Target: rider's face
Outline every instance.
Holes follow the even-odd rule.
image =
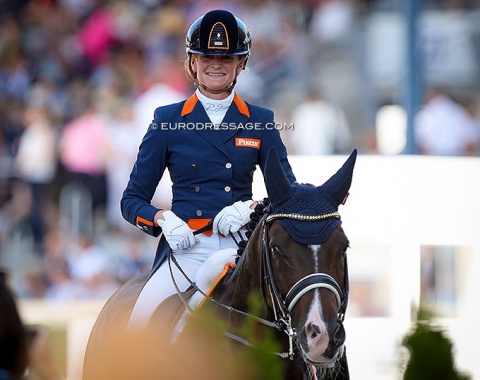
[[[227,90],[238,74],[242,70],[239,64],[241,59],[239,56],[231,55],[200,55],[194,54],[192,57],[192,67],[196,73],[198,81],[202,84],[206,86],[206,89],[200,86],[200,91],[210,98],[217,99],[225,98],[229,93]],[[208,89],[217,91],[220,90],[225,89],[225,91],[219,94],[213,94],[208,91]]]

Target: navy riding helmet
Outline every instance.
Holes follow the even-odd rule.
[[[186,50],[187,54],[221,55],[249,55],[251,47],[251,38],[249,30],[243,22],[231,13],[225,10],[213,10],[198,18],[190,27],[186,36]]]

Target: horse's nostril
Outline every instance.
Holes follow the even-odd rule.
[[[319,334],[321,333],[321,331],[318,325],[312,323],[310,326],[313,331],[313,332],[311,335],[312,340],[314,338]]]
[[[333,331],[332,337],[336,343],[340,343],[343,341],[344,337],[344,331],[343,326],[341,323],[337,323]]]

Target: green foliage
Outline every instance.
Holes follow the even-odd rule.
[[[280,350],[280,346],[274,336],[275,329],[267,327],[260,330],[256,319],[245,317],[240,327],[234,331],[225,321],[213,312],[211,305],[207,303],[191,319],[188,326],[189,330],[193,328],[198,333],[201,328],[203,339],[207,340],[211,356],[223,361],[227,360],[231,362],[232,373],[230,378],[239,378],[251,380],[277,380],[283,378],[285,360],[276,355]],[[248,301],[249,307],[248,314],[258,315],[262,307],[262,299],[258,296],[250,296]],[[223,335],[223,331],[228,331],[249,342],[251,346],[236,344],[233,349],[233,341]]]
[[[285,360],[276,355],[280,350],[280,346],[274,336],[274,329],[270,328],[265,328],[260,336],[257,330],[256,322],[251,318],[246,318],[240,329],[239,334],[247,339],[254,347],[246,347],[241,350],[240,359],[241,363],[248,363],[250,370],[247,379],[264,380],[277,380],[282,378],[283,366]],[[249,308],[249,314],[258,315],[262,307],[262,301],[258,294],[257,295],[251,294],[248,300]]]
[[[431,322],[433,315],[427,310],[423,309],[419,309],[416,316],[416,320],[412,329],[403,339],[402,345],[408,349],[410,356],[403,376],[403,380],[464,380],[470,379],[470,377],[459,372],[456,370],[453,354],[453,345],[451,341],[440,328],[433,326]]]

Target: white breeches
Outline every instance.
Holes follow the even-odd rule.
[[[170,271],[168,261],[165,261],[151,277],[144,286],[135,304],[130,317],[129,326],[146,326],[151,317],[160,303],[168,297],[176,293],[176,289]],[[228,248],[238,248],[231,236],[225,237],[215,234],[208,236],[201,234],[196,236],[197,242],[194,247],[188,250],[175,252],[174,256],[182,269],[190,280],[194,281],[197,272],[204,262],[214,253],[220,250]],[[173,262],[171,264],[174,280],[180,291],[184,291],[191,285],[179,270]]]

